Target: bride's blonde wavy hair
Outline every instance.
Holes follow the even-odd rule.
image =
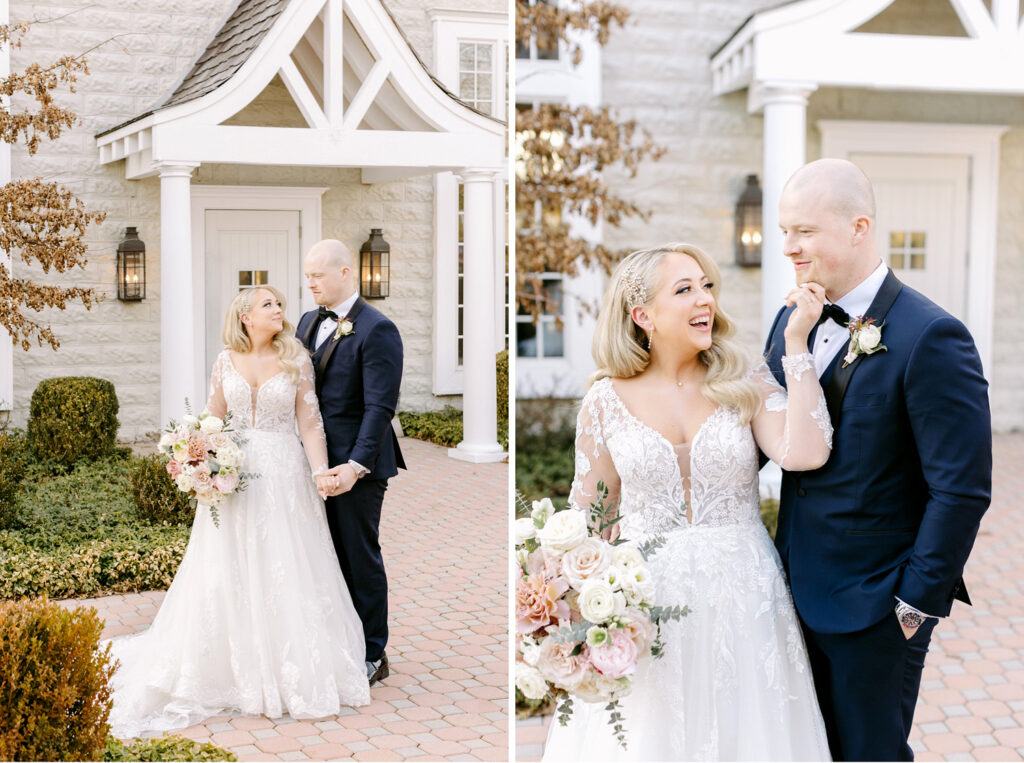
[[[263,285],[242,290],[232,300],[227,310],[221,337],[226,348],[242,354],[250,352],[252,348],[252,343],[245,325],[242,321],[242,316],[251,313],[255,302],[256,293],[264,290],[270,292],[280,303],[283,310],[286,306],[285,298],[282,292],[274,286]],[[282,329],[272,338],[271,343],[277,352],[278,362],[294,383],[298,384],[300,372],[300,356],[306,351],[302,344],[294,336],[294,327],[285,317]]]
[[[713,284],[711,290],[716,302],[710,348],[699,353],[698,359],[708,369],[700,391],[713,403],[736,410],[744,424],[748,423],[759,410],[760,396],[754,384],[745,378],[749,367],[746,355],[731,338],[735,333],[735,324],[722,309],[719,297],[721,274],[715,261],[699,248],[685,243],[676,243],[630,253],[618,265],[612,273],[597,320],[591,351],[599,369],[591,376],[590,383],[605,377],[629,378],[645,371],[651,361],[646,333],[632,320],[632,307],[650,305],[662,284],[659,266],[668,253],[681,253],[693,258]],[[635,295],[641,286],[644,300],[630,304],[629,291]]]

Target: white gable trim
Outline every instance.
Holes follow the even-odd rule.
[[[856,152],[968,156],[970,160],[970,180],[966,323],[975,340],[986,375],[991,375],[992,365],[996,251],[997,247],[999,162],[1000,139],[1008,126],[820,120],[818,124],[822,134],[822,157],[846,158]]]
[[[950,0],[970,37],[941,37],[912,35],[851,33],[857,28],[886,9],[894,0],[806,0],[754,15],[711,60],[714,94],[722,94],[764,83],[783,86],[809,82],[819,86],[883,88],[905,90],[1024,94],[1024,35],[1017,3],[994,0],[992,15],[979,0]]]
[[[285,165],[406,168],[407,175],[473,166],[497,167],[504,164],[504,124],[478,113],[447,94],[428,76],[379,0],[318,0],[293,0],[238,72],[225,83],[198,99],[169,107],[97,138],[102,164],[126,158],[126,177],[137,178],[155,174],[155,164],[162,161],[180,161]],[[279,73],[307,122],[308,128],[230,127],[219,124],[251,103]],[[291,53],[308,32],[323,53],[324,109],[297,69]],[[381,106],[397,122],[398,130],[358,129],[361,120],[387,80],[401,99],[404,110]],[[370,51],[345,48],[337,19],[343,15]],[[344,82],[344,60],[361,80],[349,83],[355,91],[344,114],[338,86]],[[332,20],[317,34],[318,18]]]

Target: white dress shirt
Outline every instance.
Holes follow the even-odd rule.
[[[320,324],[315,344],[315,348],[319,349],[322,343],[334,332],[338,325],[338,322],[328,316]],[[359,295],[357,291],[340,303],[329,308],[343,319],[351,309]]]
[[[813,355],[817,374],[820,377],[839,352],[847,347],[850,337],[849,329],[831,320],[826,320],[818,327],[811,350]],[[847,312],[851,319],[864,316],[878,292],[888,273],[888,267],[881,261],[876,269],[851,291],[834,303]]]

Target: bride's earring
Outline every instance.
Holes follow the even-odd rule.
[[[653,325],[647,335],[647,343],[648,347],[647,348],[649,353],[651,352],[653,345],[653,337],[655,329]]]

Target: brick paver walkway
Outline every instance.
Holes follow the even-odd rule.
[[[391,677],[371,689],[371,705],[346,709],[341,715],[311,721],[232,715],[215,717],[179,733],[231,749],[243,761],[268,760],[465,760],[508,761],[507,564],[508,464],[468,464],[448,458],[444,448],[405,437],[401,445],[410,470],[390,481],[382,512],[381,540],[389,577]],[[69,606],[93,604],[107,623],[104,638],[146,629],[163,599],[163,591],[65,602]]]
[[[951,617],[939,624],[933,634],[910,740],[918,761],[955,760],[1024,761],[1024,524],[1021,509],[1024,505],[1024,434],[1014,434],[995,437],[993,503],[982,523],[981,530],[964,574],[974,606],[955,605]],[[518,721],[516,731],[516,761],[540,760],[550,721],[549,716]]]

